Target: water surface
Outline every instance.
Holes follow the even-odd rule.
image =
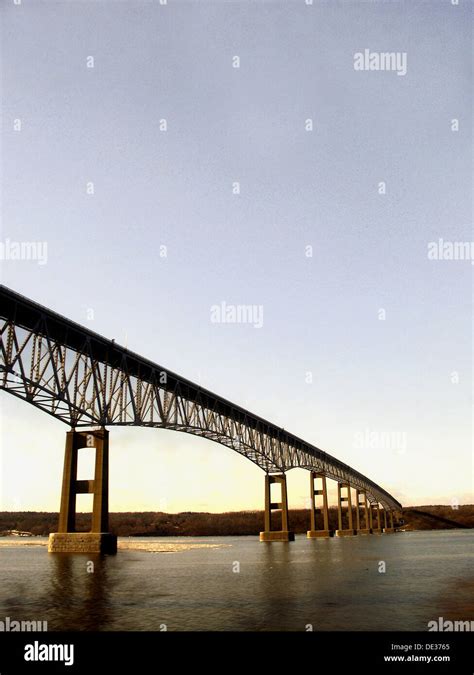
[[[474,620],[474,531],[424,531],[323,540],[309,540],[302,534],[293,542],[260,543],[257,537],[161,538],[120,538],[117,556],[48,554],[42,538],[0,538],[0,618],[47,621],[49,630],[228,630],[244,631],[304,630],[311,625],[314,630],[427,630],[427,622],[436,618]]]

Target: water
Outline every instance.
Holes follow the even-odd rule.
[[[119,547],[135,546],[139,549],[121,548],[117,556],[70,555],[48,554],[43,546],[30,545],[47,542],[38,538],[24,540],[0,538],[0,618],[48,621],[48,630],[163,630],[233,630],[237,631],[306,630],[309,623],[316,630],[427,630],[427,622],[436,618],[474,620],[474,576],[473,571],[474,533],[470,531],[434,531],[401,533],[314,541],[298,535],[295,542],[260,543],[256,537],[174,538],[132,538],[119,540]],[[94,563],[94,573],[87,572],[88,560]],[[379,572],[381,560],[386,563],[386,573]]]

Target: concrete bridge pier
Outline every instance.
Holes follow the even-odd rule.
[[[338,482],[338,528],[336,531],[336,536],[352,536],[357,534],[357,530],[353,526],[353,518],[351,496],[351,488],[349,483],[342,483]],[[343,502],[347,502],[347,515],[348,527],[343,529]],[[342,490],[347,489],[346,497],[342,496]]]
[[[358,534],[371,534],[371,530],[369,521],[368,508],[368,502],[366,493],[364,491],[356,490],[356,527]],[[364,510],[364,523],[365,527],[361,528],[361,521],[360,510],[362,507]],[[360,502],[360,497],[362,497],[364,501]]]
[[[384,525],[383,532],[386,533],[392,533],[394,532],[393,521],[393,512],[391,511],[389,512],[390,518],[390,526],[388,525],[387,518],[387,511],[385,507],[384,508]]]
[[[50,534],[48,548],[48,552],[115,553],[117,549],[117,537],[108,532],[108,442],[109,432],[104,428],[97,430],[79,432],[73,429],[67,433],[58,532]],[[76,532],[76,494],[93,494],[92,524],[90,532]],[[95,447],[95,474],[93,480],[77,480],[78,450],[88,447]]]
[[[379,503],[375,504],[372,504],[370,508],[371,512],[372,530],[373,534],[381,534],[382,532],[380,516],[380,512]],[[376,511],[377,523],[376,527],[373,527],[374,514],[374,510]]]
[[[317,472],[310,471],[310,497],[311,501],[310,510],[311,523],[310,528],[307,532],[307,538],[314,538],[329,537],[334,535],[334,531],[329,529],[329,519],[326,475]],[[316,516],[318,513],[322,513],[322,529],[317,529]],[[322,509],[317,509],[315,497],[319,495],[322,495]],[[315,479],[321,479],[321,489],[315,489]]]
[[[294,541],[294,533],[289,530],[288,504],[287,495],[286,474],[276,475],[265,474],[265,520],[264,531],[260,533],[260,541],[264,542],[277,541]],[[276,483],[280,484],[281,490],[281,502],[271,502],[271,486]],[[281,510],[281,530],[272,530],[272,511]]]

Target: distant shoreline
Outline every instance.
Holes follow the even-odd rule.
[[[159,512],[116,512],[110,514],[110,530],[121,537],[168,537],[234,536],[257,535],[263,528],[264,511],[240,511],[220,513],[194,512],[185,512],[174,514]],[[474,527],[474,505],[464,505],[456,507],[443,505],[404,507],[400,521],[395,524],[400,529],[407,530],[465,529]],[[57,531],[58,512],[0,512],[0,534],[13,530],[44,536]],[[305,533],[309,527],[309,511],[304,509],[290,510],[290,528],[297,533]],[[77,513],[77,530],[86,532],[90,527],[90,513]],[[337,508],[332,506],[329,510],[329,524],[332,529],[337,529]],[[278,527],[278,516],[275,517],[275,527]],[[17,537],[25,541],[31,537]]]

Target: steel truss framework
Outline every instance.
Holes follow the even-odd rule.
[[[36,303],[1,285],[0,336],[0,388],[26,401],[74,428],[117,426],[137,426],[163,428],[202,436],[226,446],[250,459],[267,473],[280,473],[296,467],[318,472],[366,493],[370,503],[380,503],[389,510],[401,510],[401,504],[382,488],[366,477],[329,454],[242,408]]]

